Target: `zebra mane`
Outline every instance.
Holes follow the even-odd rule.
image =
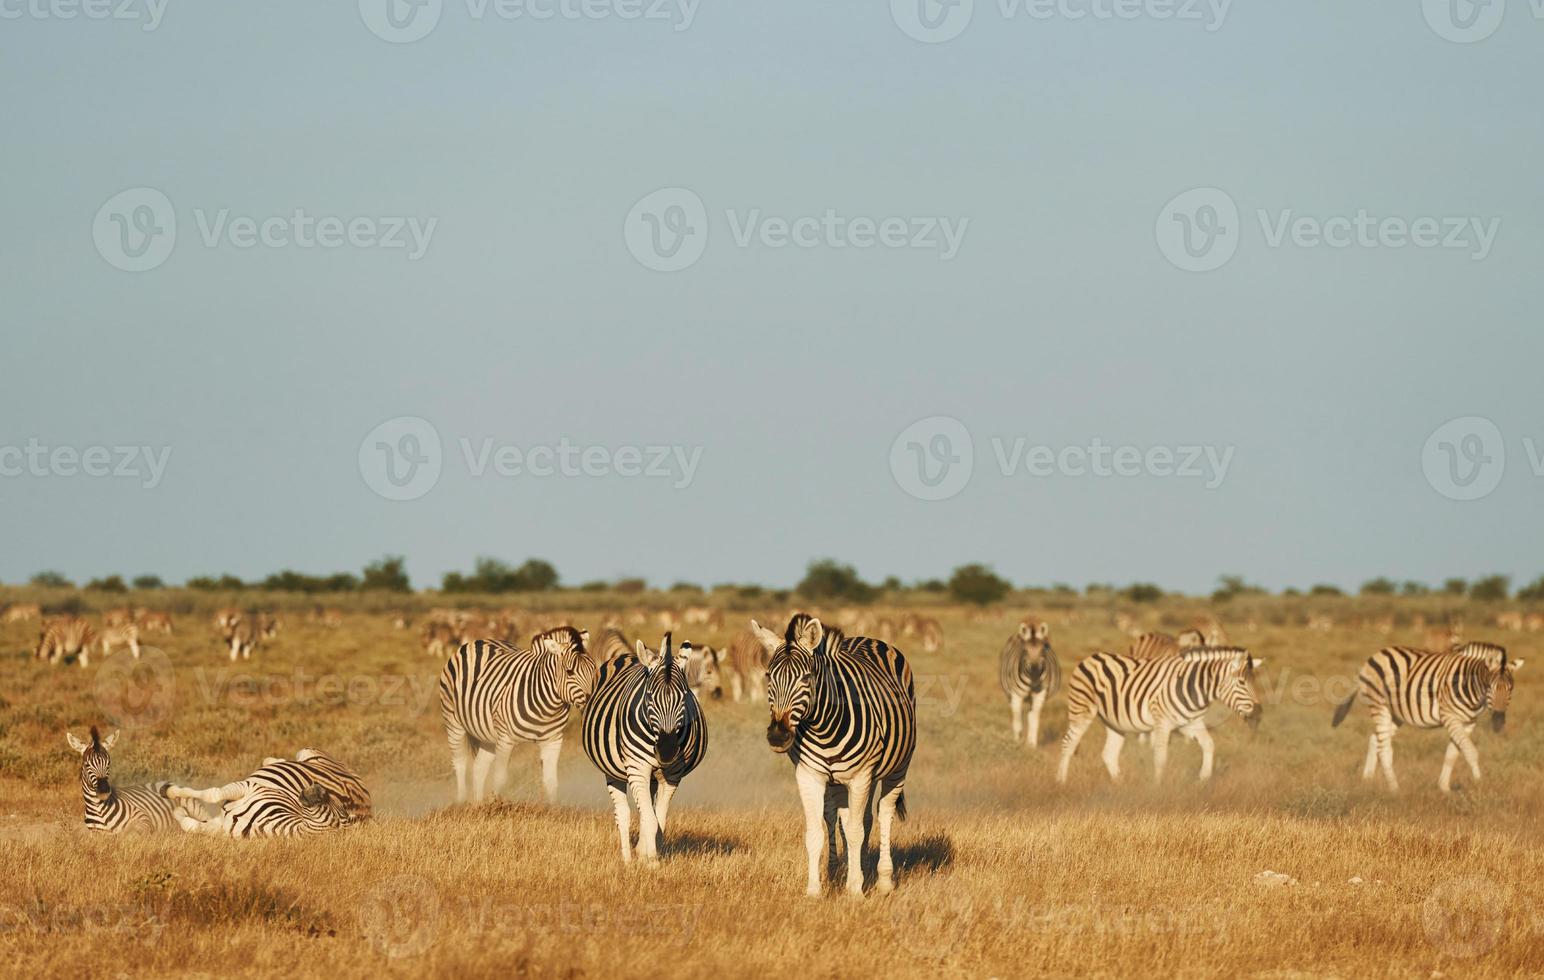
[[[674,658],[672,651],[672,633],[667,632],[664,637],[662,656],[663,679],[668,683],[672,680],[672,670]]]
[[[561,626],[535,634],[533,638],[532,647],[538,646],[542,639],[549,638],[565,644],[570,648],[578,648],[582,646],[582,640],[579,630],[571,626]]]
[[[1471,641],[1454,646],[1451,652],[1465,656],[1485,658],[1495,658],[1505,656],[1506,652],[1505,648],[1497,644],[1481,641]]]
[[[1246,663],[1251,660],[1247,648],[1231,646],[1203,646],[1181,649],[1178,655],[1181,660],[1199,662],[1215,662],[1243,658]]]
[[[791,646],[796,644],[799,632],[814,618],[808,614],[800,612],[791,617],[785,630],[784,641],[786,645]]]
[[[98,728],[95,726],[91,726],[90,731],[91,743],[91,747],[96,748],[101,748],[101,740]]]

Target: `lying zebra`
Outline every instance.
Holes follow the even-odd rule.
[[[116,742],[118,732],[101,739],[97,728],[92,726],[88,743],[67,732],[68,745],[81,755],[80,777],[85,809],[84,823],[88,830],[115,833],[127,830],[150,831],[174,830],[177,826],[173,813],[174,807],[162,794],[168,784],[163,782],[116,788],[111,785],[109,751]]]
[[[169,800],[194,801],[217,805],[220,812],[214,817],[194,816],[185,802],[174,810],[174,818],[184,831],[239,837],[307,836],[370,819],[371,796],[353,771],[324,753],[310,748],[299,750],[294,760],[265,758],[263,766],[242,780],[219,787],[201,790],[167,785],[162,792]]]

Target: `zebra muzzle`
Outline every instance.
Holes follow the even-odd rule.
[[[675,761],[680,751],[679,739],[675,733],[667,732],[659,736],[656,742],[656,748],[660,761],[667,764]]]
[[[1506,712],[1493,712],[1491,722],[1493,731],[1498,733],[1504,730],[1506,719]]]
[[[775,721],[769,724],[767,732],[767,740],[769,745],[775,752],[784,753],[791,747],[794,737],[793,729],[789,725]]]

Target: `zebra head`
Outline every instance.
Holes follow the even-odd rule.
[[[1517,659],[1509,659],[1503,651],[1499,664],[1493,674],[1487,695],[1487,703],[1492,712],[1492,729],[1498,733],[1504,729],[1507,712],[1514,687],[1514,675],[1516,670],[1520,669],[1524,661]]]
[[[826,631],[819,620],[806,614],[800,613],[791,618],[782,640],[752,620],[753,631],[771,656],[767,669],[767,691],[771,715],[767,735],[769,745],[778,754],[786,753],[792,746],[796,732],[812,700],[816,673],[819,668],[818,655],[826,636]]]
[[[1255,684],[1254,672],[1264,660],[1252,657],[1247,651],[1240,649],[1229,662],[1222,682],[1221,699],[1244,719],[1251,729],[1257,729],[1263,714],[1263,704]]]
[[[683,657],[686,661],[689,683],[694,693],[705,692],[716,701],[723,697],[722,677],[720,667],[723,656],[722,652],[710,646],[705,646],[699,649],[683,644]]]
[[[97,729],[94,725],[90,730],[91,741],[86,743],[67,731],[67,741],[72,748],[82,756],[80,775],[83,793],[89,799],[93,798],[100,802],[106,802],[112,794],[109,751],[116,741],[118,733],[114,732],[105,739],[101,738]]]
[[[555,666],[559,695],[562,701],[576,707],[583,707],[596,689],[597,669],[585,646],[589,638],[588,632],[565,626],[537,634],[532,641],[533,649],[550,658]]]
[[[1038,693],[1045,689],[1048,656],[1054,656],[1049,643],[1049,624],[1042,621],[1031,621],[1027,620],[1020,623],[1017,634],[1020,644],[1020,665],[1022,673],[1027,676],[1031,693]]]
[[[649,669],[645,685],[644,711],[645,719],[654,738],[659,761],[667,766],[678,758],[685,736],[686,706],[689,695],[684,659],[690,655],[691,643],[683,643],[680,658],[672,652],[672,634],[665,633],[659,658]]]

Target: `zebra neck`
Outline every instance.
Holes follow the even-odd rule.
[[[112,787],[107,800],[98,800],[93,792],[83,788],[83,795],[87,819],[109,817],[116,815],[125,807],[116,791],[116,787]]]

